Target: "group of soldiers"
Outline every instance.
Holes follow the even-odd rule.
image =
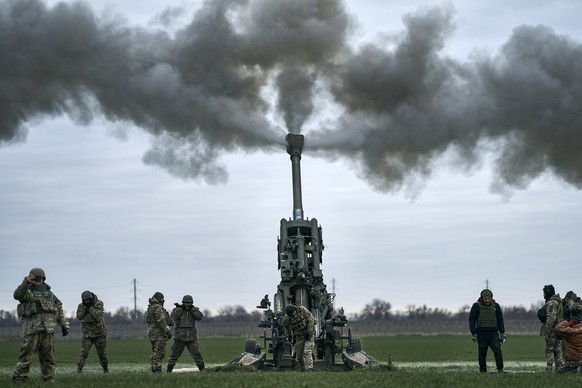
[[[63,337],[70,333],[69,321],[64,313],[61,302],[54,294],[46,281],[45,271],[41,268],[33,268],[14,292],[14,298],[19,301],[17,313],[22,322],[22,340],[19,358],[13,373],[13,383],[23,383],[27,381],[33,357],[37,352],[41,366],[41,376],[44,382],[53,382],[55,377],[54,336],[57,322],[60,326]],[[205,369],[205,363],[199,348],[196,321],[203,319],[203,313],[195,306],[192,295],[184,295],[181,304],[176,303],[170,314],[164,307],[165,299],[161,292],[156,292],[150,299],[146,315],[148,327],[148,338],[151,344],[151,372],[162,373],[162,363],[166,353],[167,341],[173,338],[173,343],[165,372],[171,373],[186,347],[201,372]],[[106,351],[107,341],[107,331],[104,319],[104,304],[95,293],[87,290],[81,293],[81,302],[78,306],[76,316],[82,323],[82,343],[77,362],[77,373],[81,373],[91,348],[95,346],[103,372],[109,373],[108,359]],[[295,350],[301,370],[308,371],[314,370],[312,352],[315,342],[315,319],[309,310],[302,306],[289,305],[286,309],[284,325],[287,336],[295,336]]]
[[[572,291],[568,291],[563,300],[555,291],[554,286],[550,284],[543,287],[545,304],[537,313],[539,319],[542,323],[540,334],[545,338],[546,371],[560,373],[573,372],[582,373],[582,300]],[[501,345],[506,339],[504,319],[501,307],[493,298],[493,293],[488,289],[484,289],[476,302],[472,305],[469,315],[469,324],[472,340],[478,344],[478,360],[480,372],[487,372],[487,366],[486,361],[488,349],[492,350],[498,372],[504,372],[504,365]]]
[[[23,383],[27,381],[33,357],[37,352],[41,366],[41,376],[44,382],[53,382],[55,377],[54,336],[57,322],[60,326],[63,337],[70,333],[69,321],[64,313],[61,302],[54,294],[46,281],[45,271],[41,268],[33,268],[14,292],[14,298],[20,302],[17,307],[17,314],[22,322],[22,340],[19,358],[13,373],[13,383]],[[151,371],[156,373],[161,372],[161,362],[165,355],[166,341],[172,338],[171,326],[175,326],[173,338],[172,352],[167,365],[167,372],[171,372],[184,349],[187,347],[201,372],[205,367],[203,357],[199,350],[197,333],[195,322],[202,319],[203,315],[199,308],[194,306],[192,296],[184,295],[181,305],[177,304],[170,314],[163,308],[164,298],[163,293],[157,292],[150,299],[147,313],[148,337],[152,346]],[[82,343],[77,362],[77,374],[82,372],[91,347],[95,346],[103,372],[109,374],[108,359],[106,351],[107,341],[107,331],[104,319],[104,305],[94,292],[82,291],[81,300],[76,312],[76,318],[82,321]]]
[[[546,371],[551,372],[555,371],[559,373],[576,371],[580,372],[582,367],[582,300],[572,291],[568,291],[562,300],[552,284],[544,286],[543,291],[545,303],[543,307],[538,311],[538,317],[542,324],[540,334],[544,336],[545,341]]]

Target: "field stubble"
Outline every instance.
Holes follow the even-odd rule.
[[[59,339],[56,343],[57,375],[58,387],[125,387],[129,386],[152,387],[183,387],[195,385],[199,387],[271,387],[276,386],[295,387],[306,386],[329,387],[347,386],[360,387],[497,387],[541,387],[582,384],[582,375],[557,375],[544,373],[545,366],[543,340],[538,336],[515,336],[509,338],[503,349],[507,373],[502,374],[494,373],[481,374],[477,372],[477,349],[468,336],[414,336],[364,337],[362,341],[365,351],[383,363],[379,368],[346,372],[320,371],[308,374],[292,371],[277,373],[263,372],[234,372],[220,367],[242,352],[245,338],[219,338],[201,339],[200,343],[209,371],[200,372],[153,375],[149,371],[150,344],[144,340],[111,340],[107,346],[111,371],[109,375],[102,374],[94,349],[90,352],[83,374],[75,373],[80,341]],[[0,387],[11,383],[11,374],[18,355],[19,341],[1,341],[0,346]],[[42,385],[38,360],[34,360],[27,386]],[[192,360],[186,352],[179,360],[175,368],[185,368],[195,366]],[[393,361],[393,369],[386,366],[389,356]],[[492,355],[488,361],[490,366],[494,366]]]

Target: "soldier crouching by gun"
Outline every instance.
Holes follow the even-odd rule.
[[[174,340],[170,356],[167,367],[167,372],[171,373],[178,359],[182,354],[185,347],[187,348],[194,360],[199,370],[203,371],[205,367],[203,358],[199,348],[197,332],[195,322],[202,319],[203,315],[199,308],[193,305],[193,299],[191,295],[185,295],[182,300],[182,304],[175,303],[176,307],[172,311],[170,316],[175,323]]]
[[[313,359],[312,352],[314,347],[315,323],[315,319],[309,310],[303,306],[288,305],[285,310],[286,314],[283,323],[286,335],[290,338],[295,337],[295,352],[298,364],[302,371],[307,372],[313,371]]]

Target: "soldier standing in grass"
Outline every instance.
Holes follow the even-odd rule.
[[[285,310],[286,314],[283,323],[286,336],[289,337],[295,336],[295,352],[298,363],[302,371],[309,372],[313,370],[313,357],[312,353],[315,343],[314,339],[315,331],[315,319],[310,311],[303,306],[288,305]]]
[[[146,316],[146,320],[148,325],[148,338],[151,343],[152,348],[151,365],[151,371],[154,373],[162,373],[162,362],[165,356],[167,340],[172,338],[170,327],[174,324],[167,311],[163,306],[165,301],[164,296],[161,292],[157,292],[149,299],[149,303]]]
[[[81,373],[91,348],[94,344],[104,373],[108,373],[108,360],[106,352],[107,338],[107,332],[104,320],[104,306],[102,301],[95,294],[90,291],[84,291],[81,295],[82,303],[79,304],[76,313],[76,318],[82,321],[82,343],[80,352],[77,363],[77,373]]]
[[[561,340],[557,335],[555,329],[556,325],[563,320],[563,306],[561,298],[555,291],[554,287],[552,284],[544,286],[543,291],[545,302],[540,315],[545,315],[545,320],[542,324],[541,335],[544,336],[545,343],[546,369],[547,372],[552,372],[555,364],[556,371],[563,363],[563,345]]]
[[[494,355],[498,372],[503,372],[504,366],[501,345],[505,340],[505,330],[503,317],[500,305],[496,303],[492,297],[492,293],[489,289],[485,289],[481,292],[479,300],[473,304],[469,316],[469,323],[472,340],[478,344],[478,352],[479,372],[487,372],[486,360],[488,350],[490,347]]]
[[[53,382],[55,377],[54,336],[55,328],[57,321],[62,329],[62,335],[66,336],[69,332],[69,323],[63,312],[61,301],[54,295],[49,285],[45,283],[46,278],[44,270],[40,268],[33,268],[14,292],[14,298],[20,302],[17,308],[18,317],[22,320],[22,341],[19,359],[13,373],[13,383],[26,383],[34,354],[38,353],[41,366],[41,377],[46,382]]]
[[[171,318],[175,322],[174,340],[170,356],[167,367],[167,372],[171,373],[178,359],[182,354],[185,347],[187,348],[194,360],[199,370],[203,371],[205,367],[203,358],[199,348],[197,332],[195,322],[203,318],[203,314],[198,307],[193,306],[193,299],[191,295],[184,295],[181,305],[176,304],[176,308],[172,309]]]

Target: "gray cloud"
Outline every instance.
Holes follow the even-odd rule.
[[[448,6],[423,8],[404,17],[405,30],[392,45],[368,44],[354,48],[347,44],[355,23],[339,0],[223,1],[206,2],[192,17],[191,22],[171,33],[161,29],[130,27],[123,17],[97,14],[86,2],[60,3],[50,8],[39,0],[0,0],[0,144],[25,140],[27,123],[65,114],[82,126],[101,116],[112,122],[135,124],[153,135],[152,149],[144,155],[145,163],[159,166],[183,179],[202,179],[211,184],[226,182],[227,170],[219,161],[224,152],[279,149],[286,131],[308,133],[306,149],[327,157],[345,157],[356,165],[360,176],[381,192],[421,186],[432,174],[433,162],[448,151],[455,151],[457,164],[465,169],[477,166],[486,147],[496,155],[496,176],[491,186],[500,191],[525,188],[542,174],[553,174],[578,189],[582,188],[582,121],[578,107],[582,105],[582,45],[545,27],[518,26],[496,57],[478,56],[466,64],[440,54],[454,30],[454,10]],[[303,128],[316,109],[314,102],[321,86],[343,113],[322,128]],[[185,11],[176,7],[161,12],[157,22],[167,27]],[[265,98],[265,90],[276,91],[276,103]],[[267,117],[283,117],[285,129]]]

